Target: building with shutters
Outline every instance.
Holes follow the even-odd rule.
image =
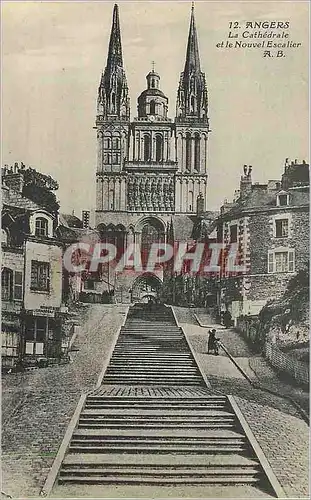
[[[58,221],[58,205],[53,191],[58,188],[57,184],[51,177],[41,174],[35,170],[16,163],[13,167],[5,166],[2,170],[2,194],[3,200],[2,223],[2,273],[1,277],[2,291],[2,366],[7,369],[21,362],[35,364],[39,359],[43,360],[59,358],[61,351],[62,299],[62,243],[54,236]]]
[[[207,86],[204,73],[201,68],[194,10],[192,6],[184,67],[180,77],[177,93],[175,116],[170,118],[169,102],[161,83],[161,76],[153,67],[146,77],[146,87],[137,99],[137,115],[131,119],[129,91],[123,63],[119,10],[116,4],[113,10],[113,18],[106,66],[102,74],[98,90],[96,125],[98,150],[96,180],[96,227],[100,232],[102,241],[113,242],[121,249],[134,242],[140,245],[143,252],[147,254],[152,242],[167,241],[168,234],[173,235],[173,240],[191,240],[197,212],[197,200],[200,199],[201,209],[206,211],[208,178],[207,163],[209,127]],[[158,293],[164,281],[163,268],[152,274],[138,275],[127,273],[117,274],[113,268],[103,270],[102,286],[111,286],[115,291],[116,300],[128,301],[138,299],[142,293]]]
[[[287,158],[284,166],[284,170],[280,180],[269,180],[266,184],[254,183],[252,179],[252,167],[244,166],[240,182],[240,188],[235,195],[235,200],[231,203],[226,203],[222,206],[220,215],[216,220],[218,240],[226,245],[231,244],[238,244],[241,259],[240,263],[244,265],[245,271],[238,276],[231,276],[227,273],[222,274],[219,278],[220,305],[223,311],[227,308],[231,311],[233,318],[248,314],[257,314],[267,301],[281,296],[285,289],[290,278],[298,271],[305,268],[309,261],[309,165],[304,161],[300,163],[296,160],[290,163]]]

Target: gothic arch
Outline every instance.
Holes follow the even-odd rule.
[[[150,113],[151,115],[155,115],[156,113],[156,102],[154,99],[150,101]]]
[[[163,135],[161,134],[156,134],[155,140],[156,146],[156,161],[159,162],[163,161],[163,152],[164,146]]]
[[[152,225],[157,229],[161,231],[165,232],[165,228],[166,230],[165,224],[159,217],[155,216],[144,216],[136,223],[135,228],[135,232],[141,232],[144,226],[148,224]]]
[[[104,223],[100,223],[97,227],[97,229],[99,232],[101,236],[107,231],[107,228],[105,224]]]
[[[201,154],[200,147],[200,141],[201,143],[200,135],[197,131],[194,135],[194,168],[198,173],[200,170],[200,158]]]
[[[143,159],[146,163],[147,162],[151,160],[151,139],[150,134],[144,134],[143,139]]]
[[[191,170],[192,156],[192,138],[190,132],[188,132],[187,131],[185,140],[186,142],[186,159],[185,157],[186,163],[186,169],[190,171]]]
[[[135,279],[134,284],[133,282],[131,297],[132,295],[132,301],[142,301],[146,300],[146,297],[154,297],[154,299],[158,299],[160,295],[162,287],[162,282],[160,278],[153,273],[143,273]]]

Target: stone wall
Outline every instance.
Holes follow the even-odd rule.
[[[254,351],[258,352],[262,352],[264,345],[264,339],[260,332],[260,325],[258,316],[240,316],[237,320],[236,329],[240,332],[250,345]]]
[[[309,383],[309,368],[307,363],[298,360],[280,350],[276,344],[269,342],[267,342],[259,320],[258,316],[242,316],[238,318],[236,328],[247,341],[254,351],[262,353],[276,370],[284,374],[288,375],[297,382],[301,384],[308,385]]]
[[[289,375],[297,382],[305,385],[309,385],[309,368],[308,364],[301,361],[295,359],[289,355],[283,352],[274,344],[270,343],[266,343],[265,350],[265,355],[268,360],[272,366],[281,372]]]

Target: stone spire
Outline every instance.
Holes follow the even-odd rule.
[[[106,71],[113,71],[114,67],[118,66],[122,68],[123,66],[122,51],[121,38],[119,16],[119,11],[118,6],[116,3],[113,10],[113,18],[111,31],[109,45],[107,62]]]
[[[176,117],[177,122],[184,121],[208,122],[208,104],[206,83],[204,74],[201,70],[198,44],[198,40],[194,12],[194,6],[192,3],[188,40],[184,70],[181,74],[177,96]]]
[[[194,3],[192,3],[190,23],[187,48],[185,65],[184,72],[184,76],[189,75],[193,72],[200,71],[200,62],[198,45],[197,32],[195,23],[194,10]]]
[[[104,117],[104,119],[115,118],[113,119],[129,120],[130,109],[126,76],[123,67],[122,48],[118,5],[114,4],[113,16],[106,67],[102,75],[98,93],[98,115]]]

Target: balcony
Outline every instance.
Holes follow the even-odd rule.
[[[178,163],[174,161],[165,161],[161,162],[157,161],[125,161],[124,166],[124,170],[129,171],[152,172],[156,171],[159,172],[166,172],[177,171],[178,167]]]
[[[165,117],[154,115],[152,115],[152,119],[150,119],[150,114],[149,116],[137,117],[134,118],[133,123],[139,122],[148,123],[152,124],[156,122],[172,123],[172,119]]]

